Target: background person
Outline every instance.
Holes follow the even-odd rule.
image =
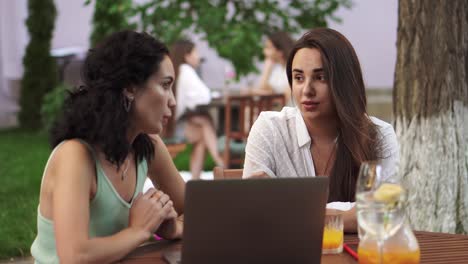
[[[186,40],[179,40],[171,46],[171,57],[173,60],[176,73],[176,79],[174,87],[174,91],[177,101],[177,107],[175,115],[175,133],[176,137],[185,137],[187,141],[194,145],[190,157],[190,169],[193,179],[199,179],[203,168],[206,150],[208,150],[217,166],[223,166],[223,160],[217,149],[217,138],[215,128],[212,120],[209,114],[205,111],[200,111],[196,106],[209,104],[211,100],[210,90],[201,79],[195,70],[200,64],[200,56],[193,42]]]
[[[254,92],[261,94],[278,93],[285,93],[286,103],[290,104],[290,100],[291,94],[286,73],[286,64],[288,56],[294,44],[294,41],[287,32],[277,32],[267,36],[264,44],[263,53],[265,58],[260,78]]]

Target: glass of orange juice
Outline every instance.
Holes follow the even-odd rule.
[[[342,211],[338,210],[333,210],[327,209],[325,220],[323,236],[322,251],[323,254],[338,254],[342,252],[343,248],[343,237],[344,239],[343,222]]]

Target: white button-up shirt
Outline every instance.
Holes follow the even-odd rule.
[[[264,172],[271,177],[305,177],[316,176],[315,169],[311,153],[311,140],[303,118],[299,109],[294,107],[284,107],[281,112],[262,112],[254,124],[249,134],[246,148],[246,152],[243,173],[243,178],[246,178],[256,172]],[[383,140],[383,157],[386,157],[380,161],[386,176],[392,176],[396,171],[399,159],[399,149],[396,135],[391,125],[375,117],[370,117],[373,123],[377,125]]]
[[[179,68],[179,73],[176,85],[176,98],[176,121],[188,110],[194,110],[196,106],[210,103],[211,97],[210,90],[200,78],[193,67],[187,64],[181,64]]]

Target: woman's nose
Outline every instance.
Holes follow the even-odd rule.
[[[305,95],[311,96],[315,96],[316,94],[316,92],[313,80],[311,79],[309,79],[305,86],[303,91]]]
[[[176,102],[175,97],[173,92],[171,92],[170,95],[168,102],[169,107],[174,107],[176,106]]]

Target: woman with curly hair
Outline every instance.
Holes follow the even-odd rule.
[[[173,163],[167,149],[158,135],[171,116],[175,103],[172,87],[174,80],[174,69],[166,46],[147,34],[130,31],[123,31],[112,35],[88,54],[82,70],[84,86],[77,91],[70,94],[65,103],[62,116],[51,131],[51,144],[54,149],[51,154],[44,170],[40,193],[37,224],[38,232],[30,250],[37,263],[105,263],[114,262],[122,258],[156,233],[166,239],[180,238],[182,234],[182,224],[177,217],[183,213],[184,183]],[[159,190],[151,189],[142,195],[143,184],[147,176]]]

